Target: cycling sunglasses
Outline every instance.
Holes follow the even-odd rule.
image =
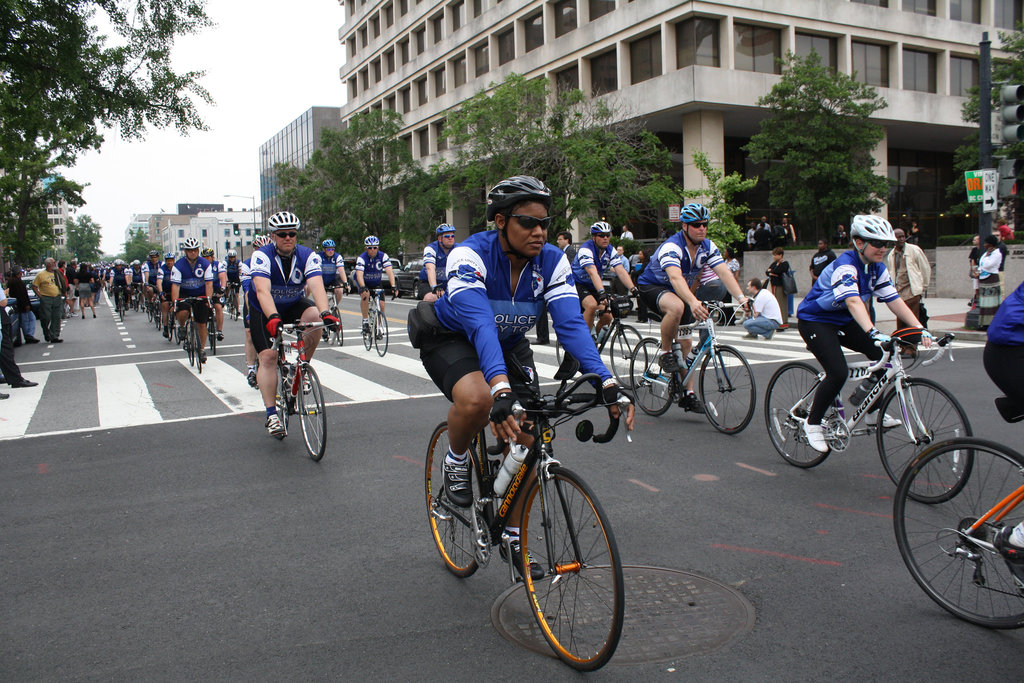
[[[524,229],[531,230],[539,225],[546,230],[553,219],[552,217],[539,218],[527,215],[513,214],[509,214],[508,218],[515,218]]]
[[[891,249],[895,246],[896,242],[894,241],[887,241],[872,239],[867,240],[868,244],[869,244],[877,249],[883,249],[881,248]]]
[[[272,233],[276,236],[282,238],[294,238],[298,235],[296,231],[280,231]]]

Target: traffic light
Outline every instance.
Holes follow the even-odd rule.
[[[1003,85],[1000,90],[1001,104],[1001,117],[1003,122],[1002,137],[1003,144],[1015,144],[1024,140],[1024,126],[1020,125],[1024,122],[1024,85]]]
[[[1004,159],[999,161],[998,168],[999,180],[997,197],[1002,198],[1016,196],[1018,192],[1018,179],[1024,171],[1024,160],[1014,159]]]
[[[239,236],[240,232],[239,225],[234,223],[233,228],[233,235],[235,236]]]

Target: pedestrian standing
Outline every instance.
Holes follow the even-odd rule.
[[[60,336],[63,307],[60,285],[56,268],[56,261],[52,258],[47,258],[44,263],[45,269],[37,274],[32,283],[32,287],[40,299],[40,314],[42,323],[43,335],[47,342],[59,343],[63,341]]]
[[[818,278],[825,267],[837,258],[834,252],[830,249],[827,241],[823,239],[818,241],[818,250],[812,258],[810,265],[810,271],[812,278],[812,285]]]
[[[769,341],[774,336],[775,332],[782,325],[782,318],[781,309],[776,298],[763,288],[763,283],[755,277],[747,283],[747,292],[753,298],[751,315],[743,320],[743,325],[747,332],[746,338],[757,338],[759,334]]]
[[[838,224],[834,242],[839,249],[846,249],[849,245],[849,236],[846,227],[842,224]]]
[[[64,272],[67,285],[67,293],[68,313],[73,316],[75,313],[76,301],[78,297],[77,289],[74,285],[73,282],[77,275],[78,271],[78,265],[77,261],[72,259]]]
[[[998,236],[990,234],[984,239],[984,251],[980,257],[977,272],[979,284],[978,304],[980,309],[979,314],[979,326],[983,329],[987,328],[998,309],[1001,299],[1001,292],[999,280],[999,267],[1002,263],[1002,255],[998,248]]]
[[[7,281],[8,294],[10,298],[9,304],[12,308],[11,319],[12,325],[11,340],[14,347],[21,346],[23,336],[26,343],[35,343],[39,341],[35,336],[36,318],[31,308],[31,304],[27,287],[22,279],[22,269],[16,265],[12,270]]]
[[[752,222],[748,224],[748,228],[746,234],[746,251],[751,251],[755,250],[756,246],[756,233],[755,224]]]
[[[974,235],[972,241],[972,248],[968,255],[969,265],[969,274],[972,284],[972,295],[967,307],[972,308],[977,305],[978,289],[979,285],[977,277],[977,270],[982,251],[979,245],[980,240],[978,235]]]
[[[80,266],[75,277],[75,283],[80,301],[80,306],[83,320],[85,317],[85,311],[86,307],[90,308],[92,312],[92,317],[96,318],[95,308],[93,294],[93,284],[95,280],[90,264],[83,262]]]
[[[23,388],[37,386],[37,382],[32,382],[24,378],[14,359],[14,350],[11,332],[11,319],[7,311],[8,298],[0,288],[0,372],[2,372],[3,378],[12,388]],[[7,395],[0,394],[0,398],[7,398]]]
[[[777,247],[772,250],[773,261],[765,271],[766,276],[770,277],[771,290],[779,304],[780,309],[782,313],[782,322],[780,329],[788,329],[788,297],[784,291],[783,282],[783,275],[789,272],[790,266],[784,258],[784,248]]]
[[[768,221],[767,216],[762,216],[761,220],[755,227],[755,249],[764,251],[771,249],[772,237],[772,226]]]
[[[921,248],[909,242],[905,232],[898,228],[894,230],[896,241],[895,247],[886,255],[884,261],[898,292],[910,311],[917,320],[921,320],[921,303],[922,297],[930,282],[931,268],[927,258]],[[897,328],[901,329],[910,326],[910,320],[897,318]]]
[[[623,225],[621,229],[621,233],[620,238],[624,240],[626,239],[631,240],[635,239],[633,234],[628,225]]]

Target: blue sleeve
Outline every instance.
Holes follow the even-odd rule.
[[[484,287],[467,287],[454,293],[449,292],[449,301],[457,312],[468,339],[474,345],[480,360],[480,366],[486,381],[490,382],[495,376],[507,373],[502,350],[494,320],[494,314]]]

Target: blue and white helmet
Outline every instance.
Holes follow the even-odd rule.
[[[296,215],[289,211],[279,211],[272,215],[268,220],[268,226],[271,232],[275,232],[279,230],[291,228],[296,230],[300,228],[300,221]]]
[[[850,234],[852,238],[860,238],[864,240],[877,240],[891,242],[895,242],[896,238],[891,224],[886,219],[873,215],[857,215],[852,219]]]
[[[334,240],[328,238],[328,239],[323,240],[322,245],[323,249],[331,248],[335,248],[336,244]]]
[[[438,235],[449,233],[453,233],[457,230],[455,227],[449,224],[444,223],[437,226],[434,232]]]
[[[709,221],[710,215],[707,209],[701,203],[689,203],[680,209],[680,219],[682,223],[693,223]]]
[[[163,255],[165,260],[170,259],[175,259],[175,254],[172,252],[167,252]]]
[[[590,226],[590,233],[594,235],[610,235],[612,232],[612,226],[608,223],[604,221],[597,221]]]
[[[379,246],[380,241],[377,236],[369,235],[364,240],[364,246],[368,247],[375,246]]]

